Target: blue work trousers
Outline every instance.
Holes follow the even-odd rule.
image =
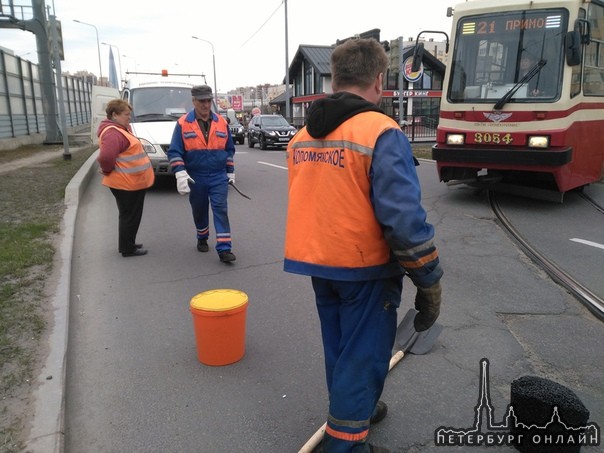
[[[190,191],[189,199],[192,209],[193,218],[196,228],[197,239],[207,239],[209,236],[209,207],[211,204],[214,227],[216,231],[216,239],[217,243],[216,248],[217,252],[231,250],[232,246],[227,202],[228,190],[228,179],[225,172],[209,174],[191,174],[191,177],[195,180],[195,184],[190,184],[191,193]]]
[[[397,324],[397,310],[400,304],[402,289],[402,276],[384,279],[353,282],[329,280],[313,277],[312,281],[321,327],[325,359],[327,385],[329,396],[329,413],[322,448],[323,453],[368,452],[369,448],[366,442],[371,416],[382,392],[394,346]]]

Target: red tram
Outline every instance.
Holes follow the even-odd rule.
[[[446,71],[436,143],[432,150],[440,180],[446,182],[478,183],[483,182],[537,187],[562,193],[601,180],[604,164],[604,1],[562,0],[534,0],[530,2],[515,0],[479,0],[457,4],[453,15],[452,46]]]

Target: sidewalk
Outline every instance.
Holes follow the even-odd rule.
[[[42,164],[61,156],[66,152],[62,144],[45,145],[41,143],[35,144],[21,145],[14,149],[4,149],[0,150],[0,174],[8,173],[17,169]],[[90,137],[90,125],[83,125],[73,128],[68,135],[69,144],[67,150],[70,154],[92,145],[92,141]]]

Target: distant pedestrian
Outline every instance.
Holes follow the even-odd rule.
[[[387,407],[380,399],[387,374],[397,327],[397,312],[401,299],[403,274],[407,273],[417,288],[414,325],[417,332],[430,328],[439,315],[441,299],[440,281],[442,274],[437,251],[433,241],[434,231],[421,204],[421,191],[409,142],[396,122],[384,114],[379,108],[388,60],[383,48],[375,39],[352,39],[336,47],[331,56],[332,87],[336,93],[313,102],[308,111],[307,123],[289,143],[287,153],[289,196],[286,229],[284,271],[310,276],[321,326],[329,401],[329,411],[322,446],[322,452],[385,452],[389,450],[366,443],[370,426],[386,417]]]
[[[146,190],[154,184],[154,173],[151,162],[146,154],[140,141],[131,131],[130,124],[132,108],[127,101],[120,99],[115,99],[108,102],[106,108],[106,118],[100,124],[97,131],[99,139],[99,155],[97,159],[100,166],[100,171],[103,175],[102,184],[109,187],[116,200],[119,214],[118,225],[118,249],[123,257],[141,256],[148,253],[142,244],[136,242],[136,238],[142,217]]]
[[[197,250],[201,252],[209,251],[208,241],[209,235],[209,206],[211,205],[217,242],[216,249],[221,262],[228,263],[237,260],[233,253],[227,201],[229,181],[235,183],[234,162],[235,147],[226,119],[211,111],[213,95],[211,87],[204,85],[192,87],[191,93],[194,109],[178,119],[168,152],[171,167],[176,177],[177,189],[180,194],[189,194],[189,199],[196,228]]]

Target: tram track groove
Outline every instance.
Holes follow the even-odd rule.
[[[604,207],[603,207],[599,204],[592,198],[588,195],[584,193],[580,193],[579,196],[601,213],[604,214]]]
[[[541,268],[554,280],[570,292],[600,320],[604,322],[604,299],[591,291],[580,283],[568,273],[533,247],[529,243],[512,224],[502,210],[497,200],[496,193],[488,190],[487,194],[488,200],[492,210],[503,229],[521,248],[529,257],[533,262]],[[599,205],[593,201],[590,203],[598,209]]]

